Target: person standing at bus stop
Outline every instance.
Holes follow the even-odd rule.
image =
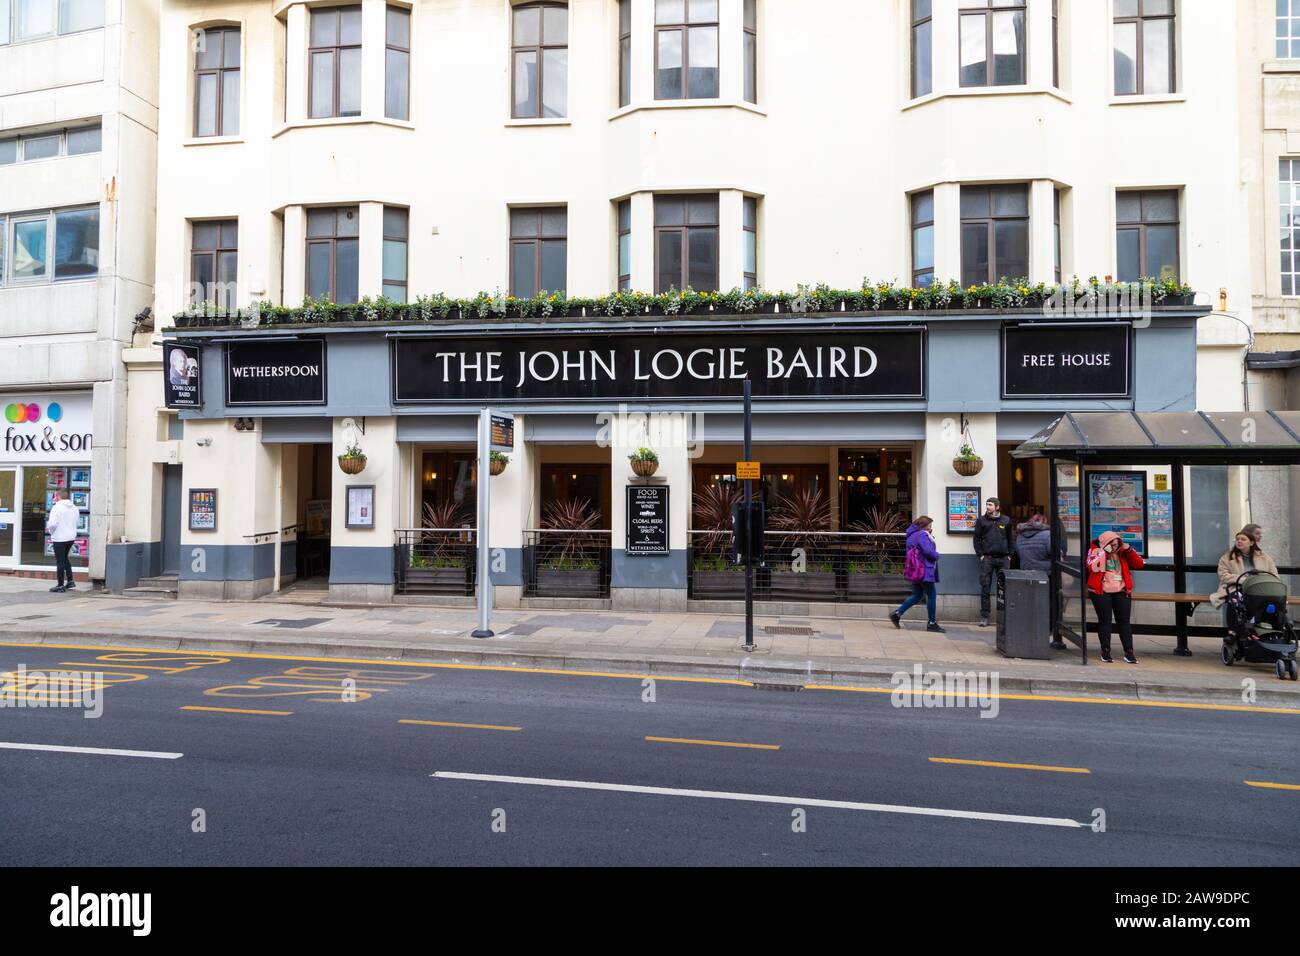
[[[1098,619],[1098,630],[1102,662],[1111,663],[1111,639],[1113,627],[1118,627],[1126,663],[1138,664],[1133,648],[1132,613],[1132,592],[1134,586],[1131,571],[1143,568],[1143,557],[1114,531],[1106,531],[1093,541],[1087,556],[1088,586],[1089,595]]]
[[[975,521],[974,549],[979,559],[981,596],[980,627],[988,627],[991,613],[991,590],[995,587],[997,573],[1010,569],[1010,556],[1013,551],[1014,532],[1011,518],[1001,512],[999,498],[991,497],[986,500],[986,512]]]

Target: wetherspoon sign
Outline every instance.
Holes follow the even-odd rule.
[[[925,397],[925,334],[920,328],[809,332],[752,331],[607,334],[592,333],[463,338],[397,338],[393,345],[395,403],[462,401],[605,399],[735,399],[748,376],[756,397],[917,399]]]

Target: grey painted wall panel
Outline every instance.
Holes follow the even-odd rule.
[[[654,557],[629,556],[622,549],[614,549],[611,554],[611,588],[687,589],[687,555],[685,550],[675,551],[666,556]]]
[[[180,579],[202,581],[251,581],[274,578],[274,543],[247,545],[209,545],[201,543],[182,544],[181,552]]]
[[[390,547],[336,547],[331,547],[329,584],[367,584],[394,585],[394,550]]]

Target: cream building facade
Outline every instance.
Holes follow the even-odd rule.
[[[969,538],[946,519],[956,492],[1001,496],[1018,517],[1053,508],[1044,475],[1014,464],[1008,450],[1066,410],[1240,410],[1247,336],[1257,310],[1251,187],[1242,170],[1255,139],[1242,83],[1261,11],[1198,0],[780,2],[776,0],[591,0],[540,4],[461,0],[350,5],[162,2],[159,23],[159,114],[156,314],[170,317],[198,304],[297,306],[311,298],[531,295],[542,289],[596,297],[618,289],[834,287],[1026,278],[1031,283],[1161,274],[1192,286],[1197,300],[1047,332],[1044,347],[1102,352],[1118,322],[1122,387],[1011,382],[1006,349],[1027,324],[1054,317],[1038,308],[893,314],[663,318],[646,350],[716,332],[763,354],[762,334],[823,333],[828,356],[838,334],[890,335],[899,389],[850,392],[824,382],[760,394],[755,435],[771,500],[820,489],[836,534],[881,509],[936,517],[949,613],[974,613],[978,580]],[[312,576],[341,600],[384,601],[402,591],[426,508],[472,502],[475,389],[444,377],[442,392],[404,392],[399,367],[435,368],[440,352],[473,362],[465,341],[511,353],[518,337],[545,331],[576,350],[593,330],[618,347],[650,328],[570,316],[565,320],[316,323],[309,312],[293,328],[249,321],[182,323],[175,333],[139,336],[126,358],[131,380],[127,523],[108,578],[119,589],[171,571],[182,595],[251,596]],[[517,414],[513,459],[493,485],[492,545],[500,548],[499,602],[564,600],[538,584],[539,534],[553,505],[582,498],[597,512],[599,586],[583,598],[632,607],[680,607],[698,597],[700,492],[728,479],[739,456],[738,387],[704,399],[677,389],[521,389],[490,401]],[[659,448],[669,553],[635,558],[626,545],[627,458],[640,439],[602,435],[600,419],[625,407],[673,430],[704,420],[702,439]],[[162,338],[192,346],[203,376],[202,408],[164,408]],[[242,394],[231,368],[318,368],[315,378]],[[366,486],[373,526],[348,528],[349,486]],[[976,478],[958,476],[952,458],[965,440],[985,459]],[[334,463],[354,443],[368,459],[355,479]],[[192,497],[215,491],[215,515],[193,523]]]

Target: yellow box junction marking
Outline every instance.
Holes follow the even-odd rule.
[[[186,711],[215,712],[222,713],[267,716],[288,716],[294,713],[290,711],[260,710],[203,706],[195,705],[184,705],[180,709]]]
[[[1086,768],[1069,767],[979,760],[954,758],[930,757],[928,761],[935,763],[985,767],[1080,774],[1090,774],[1090,770]]]
[[[750,749],[775,751],[780,749],[780,745],[695,739],[647,736],[643,739],[649,742],[680,744]]]
[[[519,732],[524,729],[519,726],[496,725],[486,724],[451,722],[413,719],[400,719],[400,724],[467,729]]]
[[[1300,791],[1300,785],[1261,781],[1255,781],[1247,780],[1243,782],[1249,786],[1258,788],[1287,790],[1294,791]]]
[[[301,666],[286,669],[283,673],[250,678],[245,683],[220,686],[203,691],[206,696],[247,699],[302,696],[310,701],[347,703],[365,701],[372,696],[415,681],[428,679],[433,673],[408,673],[369,670],[347,667],[329,667]]]

